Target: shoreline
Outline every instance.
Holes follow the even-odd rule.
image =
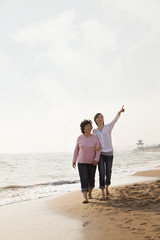
[[[89,204],[82,204],[82,195],[80,191],[76,191],[57,197],[51,197],[23,202],[7,205],[0,207],[0,237],[4,240],[9,240],[13,238],[16,240],[42,240],[49,239],[60,240],[64,239],[69,240],[85,240],[90,239],[97,240],[101,239],[116,240],[156,240],[160,239],[160,229],[159,225],[160,219],[160,191],[160,170],[147,171],[147,179],[151,175],[149,183],[145,181],[146,177],[142,177],[142,183],[134,183],[110,188],[110,198],[105,201],[100,201],[100,190],[96,188],[93,192],[93,198]],[[157,180],[152,180],[154,176]],[[142,171],[141,174],[145,175]]]

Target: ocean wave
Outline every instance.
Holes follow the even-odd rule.
[[[58,186],[63,185],[74,184],[79,183],[79,180],[61,180],[53,182],[42,183],[30,185],[10,185],[2,187],[0,187],[0,191],[5,190],[11,190],[22,189],[31,188],[45,186]]]

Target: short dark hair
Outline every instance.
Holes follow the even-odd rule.
[[[84,120],[83,123],[82,121],[80,125],[81,131],[84,135],[84,129],[86,125],[90,124],[92,128],[92,121],[90,120]]]
[[[104,116],[100,113],[97,113],[94,117],[94,121],[96,124],[97,126],[96,120],[99,115],[100,115]]]

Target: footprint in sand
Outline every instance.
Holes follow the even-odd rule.
[[[145,221],[144,223],[140,223],[140,225],[147,225],[147,223]]]
[[[156,228],[155,230],[154,228],[154,232],[160,232],[160,228]]]
[[[138,231],[145,231],[145,229],[143,229],[139,228],[139,229],[136,230]]]
[[[84,227],[90,223],[88,222],[84,222],[83,224],[83,228]]]
[[[122,224],[118,224],[115,226],[120,227],[124,228],[123,227],[123,225]]]
[[[124,223],[130,223],[134,220],[129,219],[131,220],[128,220]]]
[[[155,240],[150,236],[145,236],[145,238],[143,239],[150,240]]]

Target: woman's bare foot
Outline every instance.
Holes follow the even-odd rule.
[[[105,196],[104,189],[101,189],[102,193],[102,197],[101,200],[105,200]]]
[[[84,201],[81,203],[88,203],[87,191],[83,191]]]
[[[82,203],[85,204],[90,202],[88,200],[84,200]]]
[[[109,193],[109,186],[107,184],[106,189],[106,196],[107,198],[110,194]]]
[[[91,194],[88,194],[88,199],[93,199],[93,198]]]
[[[90,199],[94,199],[92,197],[92,192],[93,188],[89,188],[88,198]]]

